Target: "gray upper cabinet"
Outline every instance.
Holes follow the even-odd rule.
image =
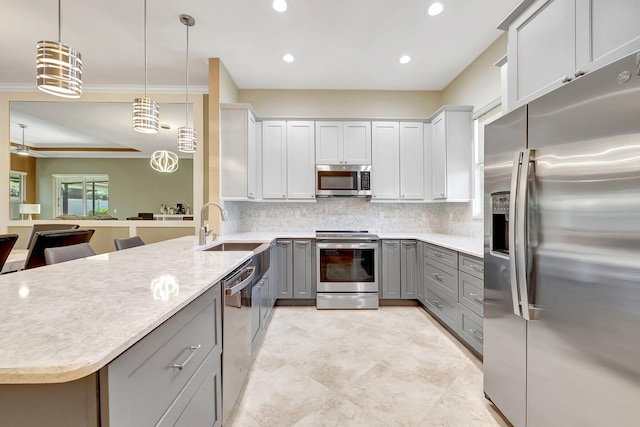
[[[312,239],[295,239],[293,242],[293,298],[297,298],[308,299],[316,297],[315,266],[315,246]]]
[[[255,189],[256,181],[255,168],[257,151],[256,146],[256,123],[255,116],[249,104],[221,104],[220,118],[221,134],[220,141],[221,175],[221,195],[224,200],[245,200],[249,198],[255,198]]]
[[[315,154],[314,121],[287,121],[287,195],[289,199],[315,199]]]
[[[264,199],[285,199],[287,196],[287,151],[286,142],[287,134],[286,121],[262,121],[262,153],[263,157],[262,162],[262,191]]]
[[[445,106],[436,112],[432,119],[430,128],[432,133],[431,143],[430,172],[430,183],[431,199],[446,201],[469,201],[471,197],[471,179],[472,159],[471,155],[473,146],[471,114],[473,107],[469,106]]]
[[[289,239],[278,239],[276,242],[276,255],[275,260],[271,260],[272,265],[275,263],[277,273],[275,277],[276,281],[276,290],[277,298],[293,298],[293,240]]]
[[[325,121],[315,121],[316,137],[316,164],[371,164],[371,122]]]
[[[372,197],[375,200],[398,200],[400,195],[400,142],[399,123],[390,121],[388,122],[373,122],[372,125]]]
[[[425,169],[424,158],[424,126],[422,122],[400,122],[400,129],[399,147],[400,151],[400,196],[401,200],[423,200],[425,196],[424,185],[424,173]]]
[[[498,27],[508,31],[508,97],[508,111],[512,110],[570,81],[640,49],[640,27],[637,22],[640,11],[637,0],[537,0],[522,12],[509,17]]]
[[[401,252],[400,256],[401,264],[401,299],[414,299],[418,298],[418,285],[420,278],[418,274],[418,264],[424,260],[418,258],[418,243],[414,240],[401,240]]]
[[[382,240],[381,257],[381,285],[382,289],[380,293],[380,298],[385,299],[397,299],[401,298],[401,259],[400,240]]]

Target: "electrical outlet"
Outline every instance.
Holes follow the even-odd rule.
[[[117,213],[117,209],[113,209],[113,213],[116,214]]]

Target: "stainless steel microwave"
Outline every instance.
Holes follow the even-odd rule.
[[[371,173],[371,165],[316,165],[316,197],[323,197],[339,196],[348,197],[371,197],[371,183],[370,179]]]

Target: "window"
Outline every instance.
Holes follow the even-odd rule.
[[[19,212],[19,207],[26,199],[25,183],[27,174],[25,172],[17,171],[10,171],[10,178],[9,182],[10,188],[10,220],[18,220],[22,219],[22,215]]]
[[[473,217],[479,219],[483,218],[483,209],[484,205],[483,201],[484,185],[484,127],[498,118],[502,115],[500,98],[497,99],[475,113],[473,122],[474,128],[473,181],[474,192],[473,199]]]
[[[57,205],[54,214],[56,216],[63,215],[91,216],[101,214],[109,214],[109,179],[108,175],[53,175],[55,184],[55,190]]]

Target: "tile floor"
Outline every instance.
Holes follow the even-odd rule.
[[[413,306],[399,307],[382,307],[378,310],[317,310],[313,307],[275,307],[264,341],[251,370],[243,393],[227,425],[235,427],[306,426],[449,426],[453,427],[508,426],[483,396],[481,362],[421,308]]]

